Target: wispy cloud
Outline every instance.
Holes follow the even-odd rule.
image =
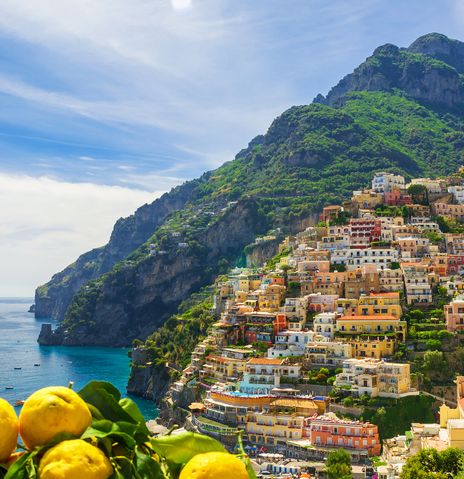
[[[109,237],[113,224],[119,217],[129,215],[139,206],[160,196],[165,190],[151,192],[112,186],[104,186],[87,183],[75,183],[61,182],[45,177],[37,178],[26,176],[0,174],[0,203],[9,207],[0,208],[0,222],[2,229],[0,236],[0,262],[2,266],[0,278],[0,295],[17,295],[32,296],[35,286],[48,280],[51,273],[61,269],[75,260],[78,255],[87,250],[105,244]]]

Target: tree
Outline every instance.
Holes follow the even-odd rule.
[[[435,449],[425,449],[414,455],[409,458],[403,468],[400,479],[441,479],[456,478],[463,468],[464,451],[454,448],[448,448],[440,452]]]
[[[352,476],[351,471],[351,455],[347,451],[342,448],[332,451],[328,455],[326,463],[326,471],[329,479],[351,479]]]

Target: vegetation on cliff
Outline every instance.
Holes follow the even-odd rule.
[[[143,345],[154,365],[159,366],[167,364],[176,369],[183,369],[191,362],[191,353],[195,347],[207,334],[208,329],[216,319],[213,309],[212,297],[213,287],[207,287],[192,295],[179,306],[179,312],[172,316],[143,343],[139,341],[134,342],[135,347]]]

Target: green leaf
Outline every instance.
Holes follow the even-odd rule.
[[[143,452],[140,447],[137,447],[135,451],[136,453],[136,469],[142,479],[164,479],[164,476],[161,470],[159,463],[153,459],[150,455]]]
[[[108,420],[103,420],[99,421],[94,421],[92,425],[84,433],[80,438],[85,439],[95,437],[98,439],[110,438],[122,444],[130,449],[134,449],[136,445],[136,442],[133,437],[137,429],[137,426],[130,423],[125,423],[121,421],[116,423],[114,423]]]
[[[116,401],[119,401],[121,397],[119,390],[112,384],[108,382],[102,381],[90,381],[80,390],[78,394],[85,400],[86,396],[90,395],[97,390],[102,390],[100,389],[106,390],[109,394],[113,396]]]
[[[134,401],[129,398],[123,398],[119,401],[119,405],[123,408],[125,412],[131,416],[133,420],[144,427],[139,430],[146,432],[147,435],[150,436],[150,434],[145,424],[145,419],[143,415]]]
[[[104,418],[115,422],[122,421],[133,423],[137,422],[132,417],[129,413],[127,413],[119,403],[120,397],[120,393],[112,384],[99,381],[91,381],[78,393],[85,402],[94,406],[102,414]]]
[[[8,470],[4,479],[29,479],[30,473],[33,474],[36,467],[33,461],[38,451],[38,450],[22,455]],[[35,477],[34,475],[31,477]]]
[[[253,469],[251,464],[251,460],[247,457],[245,459],[245,464],[249,479],[257,479],[257,477]]]
[[[112,462],[114,470],[113,474],[110,479],[134,479],[134,467],[130,460],[127,458],[120,457]]]
[[[221,443],[210,437],[190,432],[181,433],[183,434],[158,437],[151,440],[152,446],[155,451],[159,456],[164,458],[168,461],[177,464],[185,464],[193,457],[198,454],[215,451],[223,452],[227,452]]]

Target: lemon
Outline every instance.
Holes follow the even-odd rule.
[[[16,448],[18,435],[18,420],[15,412],[12,406],[6,401],[0,398],[0,463],[7,460]]]
[[[56,436],[61,433],[68,433],[79,437],[91,423],[92,419],[90,411],[85,402],[81,399],[77,393],[68,388],[59,386],[54,386],[41,389],[32,394],[25,402],[19,416],[19,431],[25,445],[30,449],[46,444]]]
[[[244,464],[237,457],[227,453],[221,452],[209,452],[194,456],[186,465],[182,470],[179,479],[248,479],[249,477]]]
[[[113,473],[113,469],[109,460],[101,450],[94,446],[80,439],[63,441],[47,451],[39,463],[39,479],[106,479]]]

